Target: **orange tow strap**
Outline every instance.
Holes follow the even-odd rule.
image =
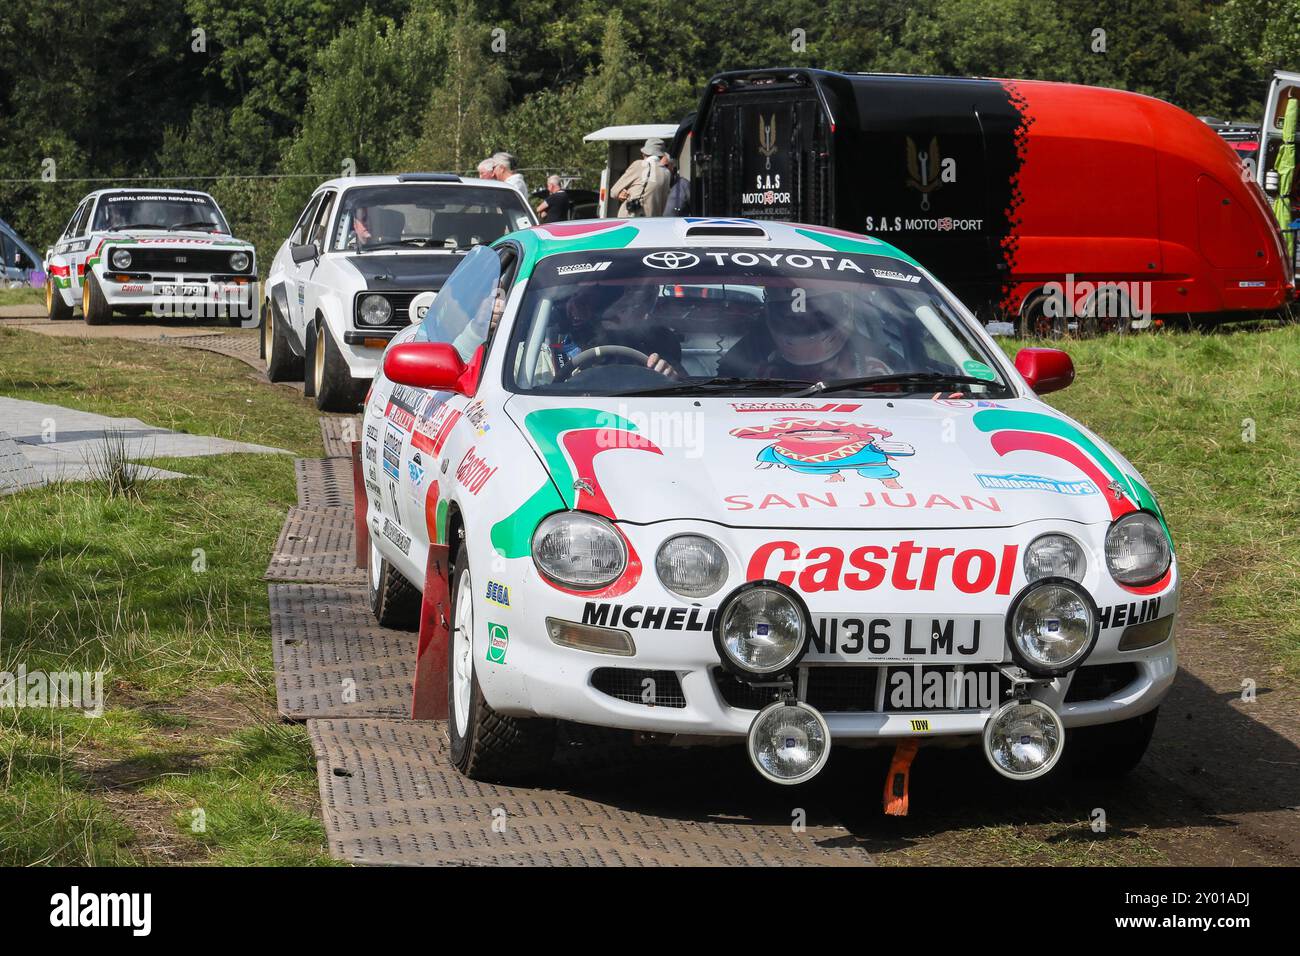
[[[886,815],[903,816],[908,815],[909,799],[908,790],[911,764],[919,749],[919,741],[913,739],[900,742],[896,747],[885,783],[884,794],[884,811]]]

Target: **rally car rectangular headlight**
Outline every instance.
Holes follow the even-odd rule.
[[[1166,534],[1160,521],[1149,512],[1135,511],[1118,518],[1108,529],[1105,540],[1107,566],[1114,580],[1123,585],[1140,586],[1155,582],[1165,574],[1171,562],[1171,552]]]
[[[1090,595],[1077,583],[1063,577],[1045,578],[1026,587],[1013,600],[1006,624],[1008,644],[1016,662],[1036,676],[1056,676],[1067,672],[1080,664],[1091,651],[1100,630],[1096,606]]]
[[[532,540],[532,557],[540,573],[554,583],[577,590],[596,590],[614,582],[622,575],[627,563],[627,550],[621,534],[605,518],[582,512],[560,512],[548,516],[539,523]]]

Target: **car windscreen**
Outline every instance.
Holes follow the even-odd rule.
[[[344,194],[334,223],[332,249],[366,252],[378,249],[404,248],[466,250],[479,245],[487,245],[509,232],[532,225],[528,210],[519,194],[513,190],[459,185],[416,184],[396,184],[353,188]]]
[[[92,226],[93,231],[112,231],[134,229],[194,230],[229,233],[229,228],[215,202],[207,195],[163,192],[125,192],[105,194],[99,201]]]
[[[956,392],[992,397],[1013,395],[989,351],[947,295],[909,262],[889,257],[816,251],[712,248],[603,250],[546,257],[537,264],[511,328],[505,374],[507,388],[524,392],[571,395],[796,393],[834,391],[898,396]]]

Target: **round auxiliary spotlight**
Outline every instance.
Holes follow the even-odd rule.
[[[983,740],[986,757],[997,772],[1010,779],[1027,780],[1044,775],[1056,765],[1064,748],[1065,730],[1059,715],[1047,705],[1032,699],[1008,701],[991,715],[985,726]]]
[[[805,782],[821,771],[829,755],[831,743],[830,730],[824,718],[816,709],[805,703],[796,701],[776,701],[759,712],[752,723],[747,736],[747,749],[752,762],[761,775],[772,782],[789,785]]]

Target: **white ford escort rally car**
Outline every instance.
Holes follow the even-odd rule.
[[[191,318],[225,318],[233,326],[255,316],[257,270],[253,244],[232,237],[229,225],[214,199],[206,193],[176,189],[111,189],[92,192],[81,201],[60,238],[46,253],[46,304],[50,320],[68,320],[80,304],[86,325],[106,324],[115,312]]]
[[[274,257],[267,277],[262,320],[262,352],[271,381],[304,379],[307,393],[324,410],[354,412],[374,376],[381,353],[395,332],[415,320],[466,252],[514,230],[536,224],[536,217],[516,189],[506,184],[441,173],[409,173],[396,176],[357,176],[326,181],[313,193],[293,231]]]
[[[835,744],[891,743],[909,761],[918,741],[978,743],[998,773],[1022,780],[1050,771],[1071,740],[1082,765],[1120,773],[1139,761],[1177,667],[1172,633],[1179,583],[1167,525],[1149,488],[1117,450],[1037,397],[1074,379],[1067,354],[1026,348],[1010,363],[969,313],[915,261],[883,242],[826,228],[744,220],[646,219],[565,223],[518,231],[466,256],[422,321],[396,334],[366,403],[360,455],[372,605],[382,624],[412,620],[424,591],[414,711],[420,717],[447,712],[454,761],[469,775],[506,778],[548,758],[555,719],[670,736],[678,742],[746,741],[754,766],[770,780],[794,784],[817,774]]]

